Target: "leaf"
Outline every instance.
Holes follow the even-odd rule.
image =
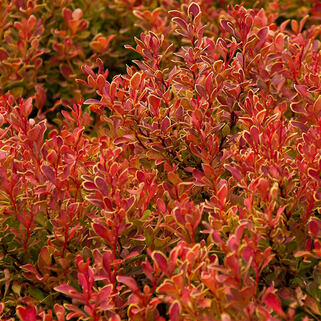
[[[46,121],[42,121],[40,122],[28,131],[28,138],[32,141],[34,141],[38,143],[39,144],[43,141],[43,137],[45,132],[47,128],[45,122]]]
[[[188,15],[191,15],[195,17],[201,12],[200,6],[197,3],[193,2],[189,5],[188,10]]]
[[[8,52],[3,48],[0,48],[0,61],[7,59],[9,56]]]
[[[128,286],[129,289],[133,292],[138,292],[139,290],[139,288],[136,282],[132,277],[124,276],[117,276],[117,280],[122,283],[123,283]]]
[[[142,183],[140,182],[145,182],[145,176],[144,171],[140,170],[138,171],[137,171],[136,175],[139,182]]]
[[[29,306],[25,307],[21,306],[18,306],[16,309],[17,314],[20,320],[23,321],[36,321],[37,319],[37,312],[35,307],[33,306]]]
[[[282,33],[280,33],[276,36],[275,41],[275,46],[277,50],[277,51],[281,51],[281,53],[284,49],[284,34]]]
[[[299,31],[299,25],[297,21],[293,19],[292,21],[291,19],[291,27],[294,33],[297,34]]]
[[[98,303],[100,307],[100,309],[107,310],[111,308],[113,306],[110,306],[111,294],[113,288],[113,284],[109,284],[99,289]]]
[[[150,216],[152,212],[148,209],[144,212],[144,213],[142,217],[141,218],[142,221],[144,221]]]
[[[107,104],[100,101],[96,99],[88,99],[82,104],[88,104],[86,105],[94,104],[106,106]]]
[[[229,171],[238,182],[241,182],[242,178],[242,176],[239,170],[234,167],[233,167],[229,165],[227,165],[223,166]]]
[[[171,305],[169,309],[169,311],[170,321],[178,321],[180,320],[181,310],[181,309],[179,301],[174,301]]]
[[[94,183],[87,181],[83,183],[83,187],[87,190],[97,190],[97,187]]]
[[[306,114],[306,111],[303,107],[302,109],[302,104],[300,103],[291,103],[290,106],[291,110],[296,113],[302,114]]]
[[[138,72],[136,72],[131,78],[129,84],[131,88],[131,89],[135,91],[139,86],[141,82],[141,74]]]
[[[157,265],[160,271],[165,272],[163,273],[168,274],[168,265],[167,260],[163,253],[159,252],[160,251],[155,251],[154,253],[153,251],[152,257]]]
[[[297,92],[302,96],[306,98],[311,98],[311,95],[308,90],[308,87],[304,85],[300,85],[294,84],[294,87]]]
[[[172,171],[167,173],[168,177],[168,180],[175,186],[181,182],[181,180],[175,172]]]
[[[227,186],[228,185],[224,184],[217,193],[217,196],[219,200],[221,206],[223,207],[226,201],[227,194],[228,190],[227,191]]]
[[[55,291],[60,292],[70,297],[78,300],[82,302],[86,301],[85,300],[84,296],[80,293],[74,288],[66,283],[64,283],[54,288]]]
[[[231,270],[234,276],[239,277],[240,271],[240,263],[238,257],[234,254],[236,253],[230,253],[226,256],[225,261],[225,263]]]
[[[205,88],[208,94],[210,95],[212,93],[213,87],[213,80],[214,74],[215,73],[211,72],[207,75],[205,82]]]
[[[96,223],[93,223],[93,228],[96,234],[98,235],[108,242],[111,243],[113,239],[111,231],[110,231],[105,227],[100,224]]]
[[[64,8],[63,11],[63,16],[66,23],[70,20],[72,19],[72,11],[70,9]]]
[[[252,138],[256,144],[259,144],[259,137],[260,133],[257,127],[253,126],[250,129],[250,134]]]
[[[43,300],[47,295],[44,292],[37,288],[30,287],[29,286],[28,291],[31,296],[39,301]]]
[[[146,154],[147,157],[153,160],[164,160],[164,158],[162,154],[153,150],[149,150]]]
[[[7,152],[2,150],[0,150],[0,161],[2,161],[6,159],[7,157]]]
[[[139,255],[139,252],[135,251],[134,251],[131,253],[123,259],[123,263],[124,262],[130,259]]]
[[[310,296],[308,294],[306,298],[304,301],[304,305],[313,311],[313,313],[320,316],[321,314],[321,312],[318,304],[316,300]]]
[[[60,65],[60,69],[61,73],[64,77],[68,79],[73,73],[72,69],[67,65]]]
[[[292,120],[291,123],[292,126],[301,130],[301,131],[306,133],[308,130],[309,128],[310,127],[301,122]]]
[[[157,199],[156,204],[158,211],[160,211],[161,214],[165,214],[166,210],[166,205],[162,199]]]
[[[312,178],[318,181],[320,181],[321,180],[320,171],[313,168],[309,168],[308,171],[308,175]]]
[[[98,189],[100,191],[103,196],[108,196],[109,194],[108,187],[104,179],[100,177],[95,177],[94,182]]]
[[[169,118],[167,117],[166,117],[162,120],[161,125],[161,129],[164,134],[166,134],[167,131],[171,124],[171,122]]]
[[[309,225],[309,230],[314,237],[319,237],[321,234],[321,221],[316,218],[314,218],[309,222],[308,227]]]
[[[265,297],[264,301],[269,307],[273,309],[274,312],[285,318],[286,318],[286,316],[281,306],[281,304],[280,300],[277,295],[274,294],[274,293],[270,293]]]
[[[185,31],[187,31],[188,27],[186,23],[182,18],[178,17],[174,17],[173,19],[172,17],[172,21],[177,24]]]
[[[266,38],[268,34],[269,28],[265,26],[261,29],[259,31],[257,35],[259,39],[258,43],[257,43],[255,48],[258,50],[260,50],[263,46],[265,44]]]
[[[52,261],[52,257],[48,250],[48,248],[49,247],[45,246],[41,248],[40,253],[38,259],[38,263],[39,267],[41,267],[50,266]]]
[[[41,168],[41,170],[44,175],[48,180],[54,184],[55,184],[56,176],[55,172],[51,167],[46,165],[42,165]]]
[[[158,97],[152,94],[148,96],[148,101],[151,109],[154,115],[154,116],[158,117],[159,113],[159,108],[161,103],[161,99]]]
[[[157,290],[158,293],[166,293],[167,295],[172,294],[177,294],[178,291],[173,283],[167,280],[159,286]]]
[[[314,113],[318,115],[321,111],[321,95],[319,95],[317,99],[314,103],[313,106],[313,111],[316,112]]]
[[[234,26],[232,22],[228,20],[224,19],[221,20],[221,25],[225,31],[227,31],[229,33],[234,34]]]

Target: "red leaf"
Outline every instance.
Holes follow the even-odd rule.
[[[109,194],[108,189],[108,187],[105,181],[105,180],[100,177],[95,177],[94,182],[97,187],[103,196],[107,196]]]
[[[32,110],[32,97],[30,97],[26,100],[25,100],[22,106],[23,110],[23,115],[26,117],[28,117],[30,114]]]
[[[152,111],[155,116],[158,116],[159,112],[158,114],[159,107],[161,103],[161,99],[158,97],[152,94],[148,96],[148,101],[150,105],[150,107]]]
[[[69,9],[65,8],[64,7],[63,12],[64,19],[66,23],[70,20],[72,19],[72,11]]]
[[[312,168],[309,168],[308,171],[308,175],[312,178],[317,180],[318,182],[321,178],[320,173],[321,172],[317,170]]]
[[[138,172],[137,170],[136,176],[137,174],[137,178],[140,183],[145,181],[145,175],[143,171],[139,170]]]
[[[188,10],[188,15],[191,15],[195,17],[201,12],[200,6],[197,3],[193,2],[189,5]]]
[[[182,19],[178,17],[175,17],[171,20],[175,23],[179,25],[182,29],[186,31],[188,28],[188,27],[185,21]]]
[[[69,78],[72,73],[73,73],[71,69],[68,65],[61,65],[60,68],[61,73],[65,78]]]
[[[1,48],[0,49],[0,61],[4,60],[9,57],[9,55],[5,49]]]
[[[250,134],[256,144],[259,144],[259,135],[260,133],[257,127],[253,126],[252,126],[250,130]]]
[[[132,277],[122,276],[117,276],[117,280],[122,283],[123,283],[128,286],[128,287],[132,292],[136,292],[139,291],[139,288],[136,282]]]
[[[180,305],[178,301],[176,301],[172,303],[169,309],[170,320],[173,321],[179,321],[180,319],[181,309]]]
[[[107,104],[100,101],[96,99],[88,99],[82,104],[89,104],[87,105],[94,104],[99,105],[106,106]]]
[[[240,263],[237,256],[233,253],[232,254],[228,254],[225,259],[225,263],[231,270],[234,275],[234,276],[239,277],[240,265]]]
[[[281,306],[281,304],[280,300],[277,295],[273,294],[274,293],[270,293],[265,297],[264,301],[269,307],[273,309],[274,312],[285,318],[286,316]]]
[[[152,257],[156,263],[159,269],[165,273],[166,275],[168,272],[168,265],[166,257],[160,252],[153,252]]]
[[[113,206],[111,201],[108,197],[104,197],[103,199],[104,205],[105,205],[107,209],[112,211],[113,210]]]
[[[299,129],[304,132],[307,132],[309,128],[310,127],[301,122],[292,120],[291,123],[293,127],[294,125],[294,127]]]
[[[309,230],[314,237],[319,237],[321,233],[321,221],[315,218],[313,219],[309,222]]]
[[[16,309],[17,314],[20,320],[25,321],[36,321],[37,319],[37,312],[35,307],[33,306],[29,306],[25,307],[21,306],[18,306]]]
[[[317,100],[314,102],[313,107],[314,112],[318,115],[321,111],[321,95],[319,96],[318,96]]]
[[[213,87],[213,81],[214,73],[212,72],[210,72],[206,78],[205,83],[205,88],[208,94],[210,95],[212,93]]]
[[[111,293],[114,285],[110,284],[105,286],[104,287],[99,289],[99,291],[98,304],[99,304],[101,309],[105,309],[106,310],[110,308],[111,308],[110,303],[111,297]]]
[[[256,45],[256,49],[259,50],[262,48],[266,40],[266,38],[268,34],[268,27],[262,27],[264,28],[260,29],[257,35],[259,39],[258,43]]]
[[[166,293],[167,295],[172,294],[176,294],[178,292],[174,284],[171,282],[167,280],[159,286],[157,290],[158,293]]]
[[[40,122],[28,131],[28,137],[31,141],[42,142],[44,133],[46,129],[46,126],[44,122]]]
[[[290,106],[291,110],[296,113],[305,114],[306,112],[306,111],[303,107],[302,109],[302,104],[300,103],[291,103]]]
[[[66,283],[64,283],[54,288],[57,292],[60,292],[72,298],[82,301],[84,300],[84,296],[80,293],[74,288]]]
[[[88,190],[96,190],[97,188],[95,184],[91,182],[90,182],[87,181],[83,183],[84,188]]]
[[[58,304],[55,304],[54,307],[54,311],[57,317],[57,320],[60,321],[65,321],[65,311],[64,307]]]
[[[107,230],[107,228],[97,223],[93,223],[93,228],[96,234],[103,238],[105,240],[110,243],[112,242],[112,236],[109,230]]]
[[[229,33],[234,34],[234,30],[233,29],[234,27],[231,21],[224,19],[221,20],[221,24],[223,28],[223,29]]]
[[[141,82],[141,74],[138,72],[136,72],[131,78],[129,83],[131,88],[131,89],[135,91],[139,86]]]
[[[171,124],[170,119],[167,117],[165,117],[162,121],[161,125],[161,129],[165,135],[165,133],[166,133]]]
[[[139,252],[135,251],[131,253],[123,259],[124,262],[133,257],[135,257],[139,255]]]
[[[223,207],[226,201],[227,193],[227,186],[228,185],[224,184],[217,193],[217,196],[220,202],[220,205]]]
[[[161,214],[165,214],[166,210],[166,206],[163,200],[162,199],[158,199],[156,202],[157,208],[160,212]]]
[[[44,175],[48,180],[54,184],[55,182],[56,176],[55,172],[51,167],[46,165],[42,165],[41,168],[41,170]]]
[[[311,95],[308,90],[308,87],[304,85],[300,85],[294,84],[294,87],[297,92],[302,96],[306,98],[311,98]]]
[[[239,182],[242,180],[242,176],[239,170],[229,165],[225,165],[224,167],[232,174],[235,179]]]

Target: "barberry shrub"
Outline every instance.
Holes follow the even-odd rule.
[[[321,222],[321,86],[319,76],[321,69],[319,25],[315,24],[318,8],[316,3],[311,17],[277,23],[278,13],[284,2],[269,4],[266,10],[235,5],[215,10],[211,1],[163,1],[159,9],[142,11],[147,2],[113,1],[124,14],[131,6],[144,32],[125,48],[141,58],[126,68],[126,73],[111,77],[100,57],[92,64],[86,63],[81,67],[86,80],[77,80],[82,92],[93,93],[91,98],[69,105],[59,116],[59,126],[49,126],[41,115],[33,116],[34,97],[17,99],[11,92],[0,96],[0,278],[0,315],[3,320],[32,320],[93,320],[218,321],[241,320],[277,321],[318,320],[321,316],[320,292]]]

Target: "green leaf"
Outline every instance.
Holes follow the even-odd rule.
[[[29,288],[28,291],[31,296],[36,299],[40,301],[41,300],[43,300],[46,296],[46,295],[43,291],[38,288]]]
[[[145,221],[151,214],[152,213],[150,209],[149,211],[148,208],[144,213],[142,217],[141,218],[142,221]]]

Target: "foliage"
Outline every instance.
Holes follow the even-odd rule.
[[[251,8],[252,2],[232,6],[223,1],[136,1],[114,0],[105,12],[106,1],[85,1],[41,3],[36,1],[3,2],[0,8],[3,19],[1,36],[10,39],[0,51],[2,69],[0,105],[0,272],[1,320],[14,320],[15,315],[21,320],[93,320],[216,321],[245,320],[274,321],[319,320],[321,315],[320,269],[321,245],[321,82],[320,27],[318,23],[319,4],[306,2],[306,9],[285,1],[267,3],[265,9]],[[126,50],[118,48],[115,54],[119,64],[132,52],[135,58],[122,74],[111,75],[106,57],[114,36],[121,42],[136,28],[144,30]],[[70,95],[54,126],[44,118],[45,93],[55,89],[61,87],[55,99]],[[101,36],[105,17],[117,20],[110,11],[130,22],[128,30]],[[295,11],[301,19],[282,21],[287,4],[290,17]],[[39,16],[55,12],[51,28]],[[97,27],[90,27],[87,16],[97,17]]]

